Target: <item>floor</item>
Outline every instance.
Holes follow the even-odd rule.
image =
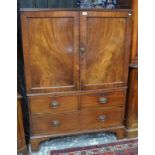
[[[32,154],[31,149],[29,155],[49,155],[49,152],[52,150],[58,150],[66,148],[71,148],[75,147],[88,146],[100,144],[103,144],[115,141],[116,139],[116,138],[115,134],[109,133],[96,133],[92,134],[85,134],[76,136],[72,136],[68,137],[58,138],[52,139],[41,144],[40,150],[37,152],[33,152]],[[20,153],[18,153],[18,155],[23,155]]]

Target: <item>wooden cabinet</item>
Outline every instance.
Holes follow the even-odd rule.
[[[137,137],[138,135],[138,0],[133,0],[132,2],[133,14],[132,23],[133,21],[132,30],[132,43],[131,50],[130,67],[130,73],[128,85],[129,89],[128,88],[127,98],[126,115],[126,122],[125,120],[126,128],[126,133],[127,137]]]
[[[129,83],[128,98],[127,102],[126,115],[126,129],[127,127],[126,131],[127,137],[136,137],[138,134],[138,128],[137,130],[138,126],[138,69],[133,68],[130,70]]]
[[[132,0],[132,7],[133,13],[132,24],[133,22],[132,27],[132,42],[131,46],[132,44],[131,49],[131,64],[138,64],[138,0]]]
[[[25,137],[23,123],[23,119],[21,105],[21,97],[22,96],[18,95],[17,100],[17,147],[18,153],[20,151],[24,151],[22,150],[26,149]]]
[[[23,45],[25,68],[25,72],[27,95],[29,99],[29,103],[31,124],[31,146],[33,150],[37,149],[39,143],[53,137],[71,134],[105,131],[115,132],[119,138],[123,138],[125,129],[123,124],[127,84],[130,47],[131,23],[131,14],[130,10],[77,10],[69,11],[61,9],[27,10],[21,10],[22,32]]]

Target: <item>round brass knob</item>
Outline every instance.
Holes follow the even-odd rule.
[[[104,97],[102,97],[99,99],[99,103],[104,104],[108,102],[108,99]]]
[[[104,115],[100,115],[98,118],[99,123],[100,122],[104,122],[106,120],[106,116]]]
[[[60,105],[61,104],[57,101],[52,101],[51,105],[52,109],[53,107],[54,109],[59,107]]]
[[[55,129],[56,128],[60,127],[61,123],[59,120],[54,120],[52,121],[52,125]]]

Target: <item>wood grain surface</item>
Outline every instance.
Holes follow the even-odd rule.
[[[43,96],[33,97],[29,98],[29,102],[31,115],[41,114],[52,113],[60,113],[77,111],[78,109],[78,96],[76,95],[68,95],[70,96],[66,96],[56,97],[58,96],[53,97],[47,96]],[[53,102],[55,102],[59,105],[55,107],[52,106],[52,104]]]
[[[123,120],[123,108],[119,108],[107,109],[101,108],[103,109],[89,110],[84,110],[80,112],[69,113],[65,114],[52,114],[38,115],[34,116],[31,118],[32,122],[32,133],[33,135],[46,134],[53,134],[74,132],[89,129],[101,129],[105,127],[109,127],[118,126],[122,124]],[[60,126],[56,127],[55,128],[52,124],[53,121],[58,121],[60,122]],[[100,115],[105,115],[106,117],[105,121],[99,121],[99,116],[102,116]]]
[[[74,131],[78,131],[79,129],[79,124],[80,126],[79,119],[79,113],[77,112],[77,113],[54,114],[50,114],[38,115],[34,116],[31,118],[32,124],[32,133],[33,135],[44,134],[49,134],[64,133]],[[60,122],[60,126],[58,127],[54,127],[52,124],[53,121],[58,121]]]
[[[138,127],[138,69],[131,69],[130,71],[129,82],[129,86],[127,100],[126,116],[126,125],[127,129],[133,129]]]
[[[88,10],[87,15],[83,15],[83,12],[81,12],[80,20],[81,22],[80,41],[81,47],[85,49],[85,51],[81,53],[81,89],[94,89],[110,87],[116,87],[126,85],[127,81],[127,70],[128,70],[130,46],[125,40],[130,37],[131,28],[127,26],[127,22],[132,20],[128,18],[128,14],[124,19],[125,14],[120,12],[112,14],[111,12],[101,13],[93,11],[89,12]],[[126,28],[130,29],[130,33]],[[113,18],[116,16],[118,18]]]
[[[69,11],[61,9],[31,9],[21,11],[22,32],[22,36],[24,59],[25,74],[27,94],[29,99],[31,130],[32,131],[31,138],[32,148],[37,148],[40,141],[52,137],[63,135],[78,133],[84,133],[96,131],[111,131],[116,132],[119,138],[124,138],[124,114],[128,76],[129,59],[131,38],[131,10],[109,10],[97,9],[92,11],[79,9],[73,11]],[[53,103],[57,105],[56,108],[51,106]],[[107,99],[106,103],[101,105],[105,101],[105,97]]]
[[[131,63],[134,64],[138,64],[138,0],[131,0],[133,1],[132,4],[133,13],[132,20],[132,24],[133,22],[132,27],[132,39],[131,54]]]
[[[23,122],[23,115],[21,107],[22,101],[21,103],[21,98],[20,96],[17,100],[17,150],[18,152],[23,150],[26,149],[27,146],[26,145],[25,136]]]
[[[76,24],[78,16],[77,17],[78,13],[66,12],[65,13],[61,12],[57,13],[56,12],[46,13],[44,12],[39,14],[31,13],[22,17],[23,28],[23,42],[25,42],[24,53],[25,57],[26,69],[26,73],[27,89],[28,93],[33,92],[37,93],[38,92],[60,91],[65,90],[73,90],[78,89],[78,79],[77,81],[78,75],[78,25]]]
[[[117,91],[117,90],[113,92],[108,91],[110,92],[107,92],[93,93],[89,94],[85,93],[84,95],[80,95],[80,101],[81,109],[88,109],[92,108],[91,109],[99,107],[97,108],[99,108],[115,106],[125,105],[126,97],[126,91]],[[106,102],[105,103],[101,102],[102,99],[106,99]]]
[[[33,18],[29,20],[30,48],[30,57],[32,78],[32,86],[35,87],[46,87],[51,86],[55,87],[60,86],[64,86],[73,85],[73,51],[73,26],[74,22],[72,18],[68,19],[62,18],[55,18],[51,19],[47,18],[41,19],[43,18]]]
[[[132,0],[132,7],[133,11],[132,22],[133,22],[132,29],[132,41],[130,63],[131,63],[130,66],[129,78],[128,87],[129,87],[127,95],[127,99],[126,114],[126,136],[129,138],[133,137],[137,137],[138,135],[138,0]]]

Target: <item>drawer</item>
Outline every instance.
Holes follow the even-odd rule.
[[[80,120],[81,118],[81,126],[82,130],[91,129],[99,129],[111,127],[116,126],[122,125],[123,123],[123,117],[124,113],[123,112],[123,108],[119,108],[109,109],[103,108],[105,109],[89,110],[83,110],[81,113]]]
[[[60,96],[50,97],[44,96],[34,97],[30,97],[29,99],[30,107],[30,111],[32,115],[36,114],[47,113],[59,113],[64,112],[77,111],[78,109],[78,99],[77,95],[72,95],[68,96]]]
[[[31,118],[31,122],[32,132],[34,135],[47,134],[63,134],[73,132],[78,132],[90,129],[92,130],[95,129],[100,129],[105,128],[122,125],[123,123],[123,109],[125,108],[116,108],[112,109],[102,108],[103,109],[89,110],[82,110],[81,112],[77,112],[65,114],[48,114],[32,116]]]
[[[122,91],[123,90],[119,91],[107,92],[94,93],[81,95],[80,99],[81,101],[81,108],[84,109],[88,108],[103,107],[115,106],[122,105],[125,103],[126,93],[126,91]]]
[[[34,116],[31,117],[31,120],[32,132],[34,135],[43,134],[52,134],[67,133],[80,130],[79,129],[79,113],[75,112],[76,113],[64,114],[55,115],[53,114],[49,114]]]

